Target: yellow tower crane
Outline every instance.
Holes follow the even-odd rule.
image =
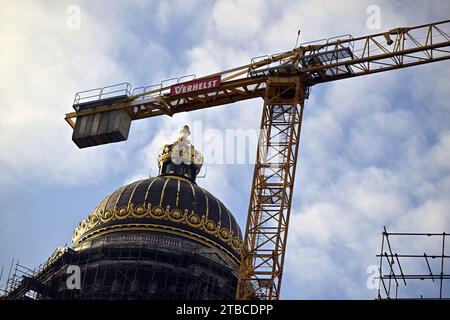
[[[65,119],[74,130],[72,139],[80,148],[126,140],[129,132],[131,121],[151,117],[207,108],[255,98],[263,98],[264,102],[260,128],[260,133],[243,245],[236,298],[245,299],[279,300],[285,255],[304,104],[309,95],[311,87],[317,84],[450,59],[450,20],[417,26],[397,28],[386,32],[356,38],[348,35],[302,44],[292,50],[268,56],[253,58],[249,64],[199,78],[190,76],[166,80],[156,85],[140,87],[134,89],[127,83],[77,93],[73,105],[75,112],[67,113]]]

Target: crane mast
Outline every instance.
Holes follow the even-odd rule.
[[[450,59],[450,19],[420,26],[397,28],[384,32],[356,38],[346,35],[302,44],[293,50],[252,59],[249,64],[195,79],[183,77],[161,82],[156,85],[139,87],[132,90],[128,83],[76,93],[73,105],[75,112],[66,114],[65,119],[74,130],[73,140],[80,148],[118,141],[126,140],[131,121],[152,117],[207,108],[255,98],[263,98],[264,102],[260,128],[260,132],[242,251],[236,299],[249,299],[275,300],[280,298],[280,293],[298,153],[304,104],[309,95],[311,87],[317,84]]]
[[[255,165],[242,254],[243,259],[241,263],[238,283],[237,298],[246,299],[258,298],[271,300],[280,298],[280,290],[285,253],[297,160],[305,94],[304,84],[298,76],[292,77],[274,77],[268,79],[265,93],[256,163]]]

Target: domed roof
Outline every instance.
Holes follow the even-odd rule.
[[[234,217],[221,201],[189,179],[174,175],[167,174],[134,182],[120,188],[104,198],[87,219],[83,220],[76,229],[71,240],[75,248],[84,242],[107,233],[138,230],[144,230],[170,233],[200,241],[210,246],[219,247],[229,254],[236,260],[239,260],[242,237],[240,229]]]

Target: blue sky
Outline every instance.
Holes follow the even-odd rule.
[[[450,8],[449,1],[348,1],[345,6],[335,1],[80,1],[67,1],[18,1],[2,3],[0,38],[0,148],[0,265],[7,269],[13,256],[28,266],[35,266],[46,260],[56,247],[70,243],[71,234],[79,221],[86,217],[103,197],[125,183],[157,173],[155,156],[159,147],[173,139],[182,125],[200,122],[205,130],[258,129],[262,101],[258,99],[201,111],[134,122],[127,142],[80,150],[71,142],[71,131],[62,118],[69,110],[76,91],[127,81],[135,86],[156,83],[168,78],[194,73],[199,76],[248,63],[252,57],[291,49],[301,28],[301,42],[343,34],[364,35],[398,27],[448,19]],[[367,267],[376,263],[383,225],[392,231],[450,232],[450,118],[449,61],[325,84],[313,88],[310,99],[306,102],[282,294],[285,299],[342,299],[375,298],[377,291],[366,288]],[[198,183],[221,199],[235,215],[243,229],[245,220],[253,168],[251,164],[217,164],[209,163],[207,176]],[[368,30],[366,9],[370,4],[380,7],[381,30]],[[80,7],[81,26],[74,30],[67,27],[69,4]],[[249,149],[249,158],[254,159],[256,152]]]

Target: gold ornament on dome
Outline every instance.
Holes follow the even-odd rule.
[[[180,134],[177,140],[171,144],[167,144],[163,146],[160,150],[158,154],[158,165],[161,170],[161,168],[163,163],[170,159],[174,164],[181,164],[194,165],[198,174],[203,164],[203,158],[202,154],[195,149],[188,138],[190,134],[189,126],[185,125],[180,131]]]
[[[86,219],[80,222],[79,226],[76,228],[72,237],[72,242],[74,245],[91,237],[89,231],[106,223],[117,220],[134,219],[153,219],[160,220],[165,219],[175,223],[184,224],[196,229],[205,230],[208,234],[213,235],[231,247],[239,255],[242,243],[237,236],[236,230],[223,228],[213,220],[208,220],[205,215],[200,216],[192,211],[175,208],[171,208],[168,205],[164,208],[160,206],[140,206],[133,207],[133,203],[127,207],[122,207],[112,210],[102,210],[95,211]],[[121,225],[114,225],[116,231],[120,231]],[[165,226],[161,226],[162,231]]]

